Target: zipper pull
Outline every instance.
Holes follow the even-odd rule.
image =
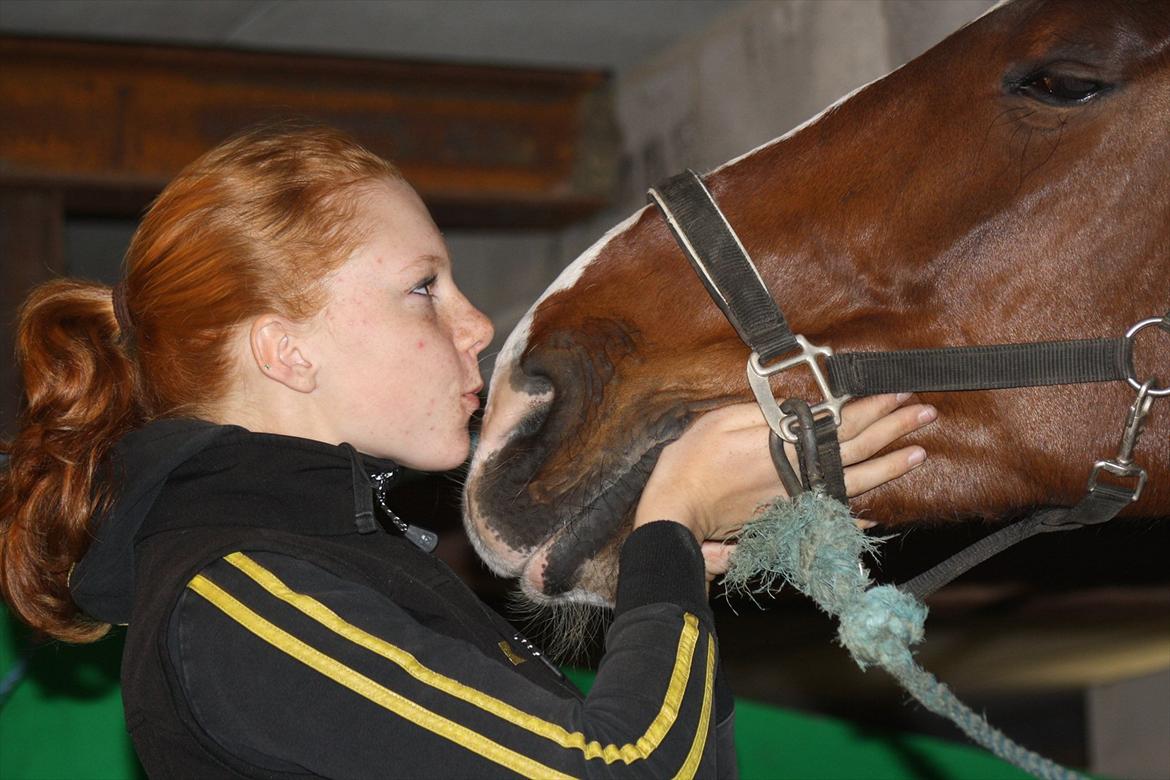
[[[377,474],[372,477],[376,498],[381,509],[396,530],[417,547],[427,553],[431,553],[437,548],[438,538],[436,532],[405,522],[386,504],[386,492],[388,488],[398,476],[398,470]]]
[[[430,530],[411,524],[407,524],[400,520],[406,528],[402,532],[404,537],[425,552],[431,553],[436,549],[438,542],[438,537],[436,533]]]
[[[519,633],[514,633],[513,640],[521,645],[532,656],[543,663],[559,680],[564,681],[566,678],[562,671],[554,664],[544,656],[542,652],[537,649],[531,641]]]

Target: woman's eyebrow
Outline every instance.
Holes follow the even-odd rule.
[[[446,268],[450,266],[450,261],[448,257],[434,254],[425,254],[418,257],[410,265],[421,265],[436,266],[440,268]]]
[[[441,269],[449,267],[450,263],[449,259],[443,256],[431,254],[423,254],[407,262],[401,266],[401,271],[405,273],[412,273],[422,269]]]

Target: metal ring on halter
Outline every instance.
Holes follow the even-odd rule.
[[[1144,384],[1150,385],[1146,392],[1151,396],[1160,397],[1170,395],[1170,385],[1163,387],[1158,387],[1153,385],[1149,382],[1144,383],[1139,381],[1134,374],[1126,377],[1128,384],[1136,390],[1142,390]],[[1161,325],[1164,318],[1160,317],[1154,317],[1140,321],[1129,329],[1125,334],[1125,338],[1131,342],[1136,334],[1147,327]]]

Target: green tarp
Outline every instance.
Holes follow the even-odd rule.
[[[23,677],[3,702],[0,711],[0,777],[4,780],[122,780],[142,776],[124,729],[117,680],[122,641],[120,632],[94,645],[79,647],[57,644],[45,645],[28,655],[22,652],[24,635],[6,615],[0,615],[0,681],[9,679],[27,659]],[[919,736],[875,733],[847,722],[785,710],[741,699],[738,703],[737,743],[743,780],[809,780],[845,778],[948,780],[993,780],[1027,776],[979,749]],[[585,688],[592,679],[589,673],[573,671],[571,676]]]

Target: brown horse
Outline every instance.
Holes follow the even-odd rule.
[[[862,89],[805,125],[704,177],[796,333],[842,352],[1121,336],[1132,324],[1170,310],[1170,1],[1014,0],[993,10],[894,73]],[[510,337],[497,361],[483,432],[467,485],[466,522],[480,553],[499,574],[521,577],[525,590],[537,600],[607,601],[613,591],[617,547],[629,530],[633,507],[661,448],[707,409],[752,399],[743,375],[747,350],[693,273],[657,211],[645,208],[611,231],[564,272]],[[1113,454],[1134,391],[1123,383],[926,395],[943,422],[916,437],[932,455],[926,466],[855,501],[855,509],[882,523],[993,518],[1044,505],[1072,505],[1082,495],[1092,461]],[[1170,515],[1170,399],[1155,404],[1136,458],[1149,472],[1149,485],[1128,514],[1156,517]],[[1137,374],[1170,380],[1170,343],[1156,328],[1136,337]],[[774,378],[776,395],[819,399],[803,371],[788,371]]]

